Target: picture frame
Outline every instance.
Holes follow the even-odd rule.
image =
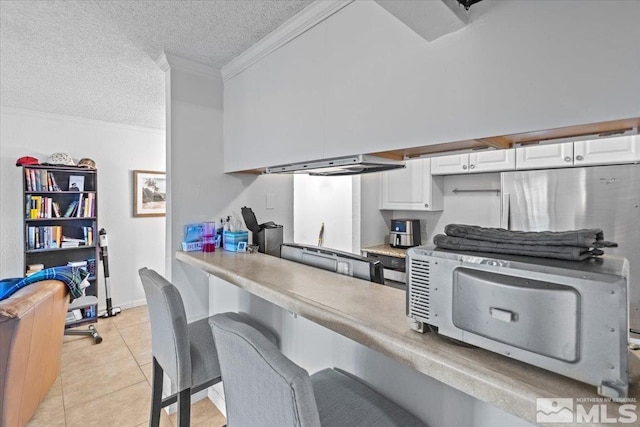
[[[165,172],[144,170],[133,170],[133,217],[162,217],[166,215],[166,176]]]
[[[70,175],[69,178],[69,184],[68,191],[74,191],[83,192],[84,190],[84,183],[85,177],[83,176]]]

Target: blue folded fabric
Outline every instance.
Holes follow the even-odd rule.
[[[89,275],[86,269],[80,267],[64,266],[58,266],[45,269],[24,278],[13,278],[0,281],[0,300],[5,299],[20,289],[35,282],[47,280],[58,280],[63,282],[68,287],[71,298],[71,301],[83,295],[80,285]]]

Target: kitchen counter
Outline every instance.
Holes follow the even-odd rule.
[[[406,258],[407,249],[396,248],[391,246],[388,244],[379,245],[360,249],[362,253],[370,253],[389,256],[400,258]]]
[[[431,333],[421,334],[408,329],[405,318],[405,295],[403,291],[258,253],[254,254],[217,251],[213,253],[189,252],[178,252],[176,258],[241,288],[248,292],[390,357],[448,385],[528,421],[536,422],[536,397],[553,397],[599,398],[594,387],[559,375],[482,349],[457,346],[443,340]],[[640,395],[637,380],[630,388],[630,397],[638,399]],[[634,372],[638,372],[637,359],[634,354],[630,361]],[[607,408],[609,416],[618,413],[617,408]]]

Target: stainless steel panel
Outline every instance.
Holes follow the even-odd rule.
[[[288,243],[281,244],[281,258],[288,260],[305,264],[357,278],[379,283],[384,283],[383,267],[379,261],[371,260],[364,257],[329,248]]]
[[[579,334],[579,295],[573,288],[552,283],[464,268],[457,268],[453,275],[453,307],[452,320],[455,327],[510,345],[533,352],[569,362],[578,360],[579,350],[578,342]]]
[[[411,329],[424,332],[427,324],[437,327],[440,334],[472,344],[570,377],[597,386],[599,394],[609,397],[625,397],[628,392],[629,379],[628,375],[627,322],[627,287],[628,261],[610,256],[583,262],[575,262],[524,257],[438,250],[427,247],[418,247],[407,250],[408,283],[407,288],[407,323]],[[511,276],[526,281],[535,281],[573,288],[579,296],[578,357],[573,363],[526,349],[456,327],[453,321],[454,293],[454,274],[459,268],[500,275]],[[519,314],[508,308],[492,306],[490,316],[492,321],[520,318]],[[524,334],[526,338],[535,341],[547,336],[542,330]],[[551,310],[543,306],[538,316],[549,316]],[[555,325],[561,329],[566,325]]]
[[[557,231],[585,228],[601,228],[604,232],[605,239],[617,242],[618,248],[606,248],[605,253],[627,258],[630,264],[629,281],[629,322],[633,337],[640,338],[640,164],[602,166],[502,173],[502,192],[508,194],[508,204],[503,200],[501,227],[515,230],[538,231],[546,230]]]

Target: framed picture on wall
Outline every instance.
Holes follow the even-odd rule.
[[[165,172],[140,170],[133,170],[134,174],[133,217],[152,217],[165,216],[166,212],[166,177]]]

